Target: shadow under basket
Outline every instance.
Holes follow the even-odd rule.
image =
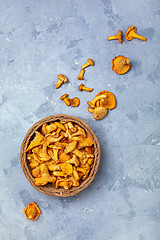
[[[97,171],[99,166],[101,153],[99,141],[91,129],[85,122],[80,119],[73,116],[62,114],[58,114],[60,115],[53,115],[45,118],[37,122],[30,128],[25,137],[22,143],[21,148],[20,160],[23,171],[26,177],[32,186],[39,191],[45,194],[46,194],[59,197],[65,197],[72,196],[78,193],[84,189],[89,186],[89,185],[93,180]],[[35,185],[34,177],[32,176],[31,169],[29,162],[27,158],[26,150],[31,140],[32,140],[36,130],[40,129],[41,126],[45,123],[53,122],[56,121],[63,121],[68,122],[70,121],[79,125],[89,134],[93,141],[94,145],[94,161],[88,177],[88,178],[83,181],[82,181],[78,187],[71,187],[70,189],[66,190],[62,188],[60,188],[56,189],[51,183],[47,183],[49,184],[43,186],[39,186]]]

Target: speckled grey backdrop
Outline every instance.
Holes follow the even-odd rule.
[[[0,240],[34,240],[38,239],[69,240],[160,240],[160,96],[160,26],[160,0],[125,1],[111,0],[60,0],[4,0],[0,0],[0,125]],[[81,118],[92,127],[100,142],[102,151],[100,168],[93,183],[85,190],[76,196],[68,198],[58,198],[44,195],[33,188],[24,176],[20,164],[20,146],[27,130],[37,121],[44,117],[59,113],[66,113]],[[90,113],[88,113],[86,101],[92,99],[99,91],[105,89],[113,92],[117,99],[117,108],[109,113],[103,121],[95,121]],[[107,42],[107,36],[114,34],[120,29],[125,32],[130,25],[136,26],[138,33],[147,37],[147,42],[136,40],[129,42],[125,40],[121,45],[117,41]],[[131,70],[125,75],[119,76],[111,70],[111,59],[120,54],[130,58],[132,65]],[[95,60],[95,66],[87,69],[84,84],[95,89],[92,93],[78,92],[78,87],[80,83],[76,78],[80,71],[80,67],[89,57]],[[43,213],[37,221],[33,222],[26,219],[23,210],[30,201],[36,201],[40,207]],[[70,97],[78,96],[82,104],[77,108],[66,107],[59,99],[63,93],[68,93]],[[70,81],[57,90],[53,87],[58,73],[66,74]]]

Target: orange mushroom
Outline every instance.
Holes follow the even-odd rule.
[[[39,216],[39,215],[43,213],[41,211],[35,202],[31,202],[33,203],[29,203],[27,207],[24,209],[24,213],[29,220],[36,220]]]
[[[122,43],[122,34],[121,30],[118,30],[118,34],[107,38],[109,40],[119,40],[119,43]]]
[[[80,102],[79,98],[75,97],[71,99],[70,100],[71,106],[74,107],[78,107],[80,103]]]
[[[26,152],[40,145],[43,145],[44,137],[44,135],[37,131],[35,131],[36,136],[35,137],[30,143],[28,147],[25,151]]]
[[[137,34],[136,31],[136,27],[132,26],[129,28],[128,29],[126,33],[125,32],[126,38],[129,42],[130,41],[134,38],[141,39],[139,40],[145,41],[148,39],[142,36]]]
[[[68,98],[68,94],[65,94],[61,96],[60,99],[61,100],[63,100],[67,106],[70,106],[70,99]]]
[[[101,99],[100,102],[100,106],[105,107],[110,110],[114,109],[116,106],[116,99],[113,93],[110,92],[106,90],[102,90],[104,91],[100,91],[96,96],[102,95],[106,95],[106,98],[105,99]]]
[[[92,59],[88,59],[88,62],[81,66],[82,69],[84,69],[89,66],[93,66],[94,65],[94,61]]]
[[[121,55],[120,55],[116,57],[112,60],[112,70],[116,72],[116,73],[120,75],[124,74],[129,71],[131,65],[130,64],[130,59],[125,57]]]
[[[79,86],[79,91],[83,91],[82,90],[89,92],[91,92],[95,89],[86,87],[82,84]]]

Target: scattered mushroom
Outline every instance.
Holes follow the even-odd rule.
[[[120,75],[124,74],[129,71],[131,65],[130,64],[130,59],[125,57],[121,55],[120,55],[116,57],[112,60],[112,70],[116,72],[116,73]]]
[[[75,97],[71,99],[70,100],[71,106],[74,107],[78,107],[80,103],[80,102],[79,98]]]
[[[58,74],[60,75],[57,75],[58,80],[55,86],[56,90],[57,89],[64,83],[68,82],[68,78],[64,75],[62,74]]]
[[[125,32],[126,38],[129,42],[130,41],[134,38],[141,39],[139,40],[145,41],[148,39],[142,36],[137,34],[136,31],[136,27],[132,26],[129,28],[128,29],[126,33]]]
[[[40,216],[38,215],[42,214],[41,210],[39,208],[36,203],[37,202],[33,202],[29,203],[27,207],[24,209],[24,213],[29,220],[35,220]]]
[[[84,69],[89,66],[91,65],[92,67],[94,65],[94,61],[92,59],[88,59],[88,62],[80,67],[83,69]]]
[[[79,91],[83,91],[82,90],[89,92],[91,92],[95,89],[86,87],[82,84],[79,86]]]
[[[69,94],[65,94],[61,96],[60,99],[61,100],[63,100],[67,106],[70,106],[71,103],[70,102],[68,98],[67,99],[68,95]]]
[[[106,107],[107,109],[111,110],[115,108],[116,106],[116,99],[113,93],[110,92],[106,90],[102,90],[104,91],[100,91],[96,96],[102,95],[106,95],[106,97],[104,100],[103,97],[100,101],[100,106]]]
[[[85,70],[83,69],[81,69],[80,74],[81,75],[77,76],[77,79],[80,80],[84,80],[84,76]]]
[[[119,43],[122,43],[122,34],[121,30],[118,30],[118,34],[107,38],[109,40],[119,40]]]
[[[96,107],[94,110],[93,115],[96,120],[100,120],[104,118],[107,114],[108,110],[104,107]]]

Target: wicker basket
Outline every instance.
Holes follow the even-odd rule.
[[[61,197],[65,197],[72,196],[78,193],[87,187],[93,180],[98,169],[98,168],[100,161],[100,157],[101,153],[100,149],[100,145],[95,135],[91,129],[85,122],[78,118],[71,116],[63,114],[58,114],[60,115],[53,115],[45,118],[37,122],[30,128],[25,137],[22,143],[21,148],[21,155],[20,153],[21,164],[23,171],[26,177],[32,186],[36,189],[41,192],[49,195]],[[70,189],[66,190],[61,188],[57,189],[51,184],[48,184],[44,186],[39,186],[35,185],[34,180],[34,178],[31,173],[31,168],[29,164],[29,161],[27,161],[25,150],[26,150],[36,130],[37,130],[45,123],[47,123],[53,121],[58,121],[56,120],[66,121],[70,121],[79,125],[87,131],[91,137],[94,143],[94,149],[95,147],[94,155],[95,155],[92,169],[91,170],[87,179],[81,182],[80,186],[76,187],[71,187]]]

